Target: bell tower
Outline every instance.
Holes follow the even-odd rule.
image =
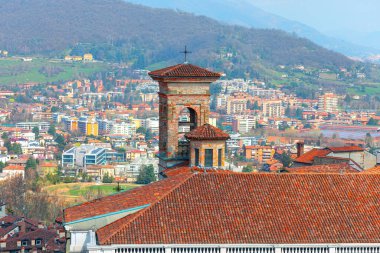
[[[174,166],[189,160],[189,142],[183,135],[209,122],[210,104],[210,84],[219,79],[221,75],[203,68],[188,63],[184,63],[161,69],[149,72],[151,78],[159,82],[159,141],[159,156],[160,161],[159,165],[161,170]]]

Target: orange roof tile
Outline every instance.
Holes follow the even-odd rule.
[[[96,231],[99,245],[120,244],[277,244],[362,243],[380,243],[380,201],[380,175],[352,174],[318,174],[236,173],[232,174],[216,173],[198,173],[187,177],[150,206],[138,212],[120,219]]]
[[[3,171],[7,170],[11,170],[24,171],[25,169],[25,167],[24,166],[16,165],[9,165],[5,167],[4,166]]]
[[[314,160],[315,157],[320,157],[325,156],[332,152],[328,149],[321,149],[313,148],[313,149],[305,153],[299,157],[295,159],[295,162],[301,163],[312,164]]]
[[[198,127],[190,132],[185,134],[185,138],[192,140],[226,140],[230,138],[229,134],[226,133],[222,130],[207,123],[202,126]]]
[[[363,171],[360,173],[369,174],[380,174],[380,166],[376,166],[374,167]]]

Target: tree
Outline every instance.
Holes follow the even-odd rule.
[[[65,145],[65,140],[63,136],[59,134],[55,139],[55,140],[58,144],[60,149],[63,150],[63,149]]]
[[[36,140],[39,136],[39,129],[36,125],[35,127],[33,127],[32,131],[35,135]]]
[[[367,125],[376,126],[378,125],[378,120],[376,120],[371,117],[368,122]]]
[[[149,140],[152,139],[153,135],[153,134],[150,128],[148,128],[145,133],[145,140]]]
[[[156,181],[156,177],[154,172],[154,168],[152,164],[148,164],[150,165],[143,165],[138,176],[136,183],[139,184],[148,184],[152,182]]]
[[[25,168],[26,170],[31,169],[32,169],[36,170],[37,168],[37,163],[36,159],[35,159],[32,157],[31,157],[27,160]]]
[[[302,116],[303,110],[301,108],[297,108],[296,111],[296,118],[298,119],[302,119],[302,118],[303,114]]]
[[[284,167],[285,168],[290,167],[292,163],[292,160],[289,154],[285,152],[284,151],[281,155],[280,160]]]
[[[22,154],[22,149],[21,144],[17,143],[12,143],[14,144],[11,144],[10,148],[7,147],[9,152],[13,154],[18,154],[18,155]]]
[[[105,174],[103,177],[102,182],[105,183],[112,183],[114,181],[114,177],[109,175],[110,174],[106,173]]]
[[[51,125],[48,130],[48,134],[52,135],[53,136],[57,135],[56,134],[56,129],[54,125]]]
[[[248,173],[253,172],[253,168],[252,165],[250,165],[243,167],[242,173],[243,172]]]
[[[365,140],[366,146],[368,147],[372,147],[373,145],[373,138],[370,133],[366,133]]]
[[[147,130],[143,127],[139,127],[138,129],[137,127],[136,133],[140,133],[145,135],[145,134]]]
[[[59,111],[59,108],[55,106],[52,106],[51,109],[51,113],[54,113]]]

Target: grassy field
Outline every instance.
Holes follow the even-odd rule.
[[[30,62],[25,62],[20,58],[0,58],[0,84],[17,84],[31,82],[43,83],[61,81],[66,81],[81,78],[89,77],[93,74],[107,69],[109,65],[99,62],[66,62],[58,60],[51,60],[43,58],[35,58]]]
[[[89,197],[107,196],[113,194],[118,193],[116,189],[117,184],[107,184],[85,183],[72,183],[66,184],[62,183],[62,184],[48,186],[44,188],[50,195],[58,196],[59,198],[64,200],[68,205],[78,204],[87,201]],[[122,191],[129,190],[141,186],[136,184],[120,184]]]

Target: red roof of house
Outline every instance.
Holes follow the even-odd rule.
[[[313,149],[307,152],[295,159],[295,162],[301,163],[312,164],[314,160],[315,157],[322,157],[332,152],[328,149],[321,149],[313,148]]]
[[[155,78],[170,77],[211,77],[218,78],[222,75],[218,74],[220,73],[212,72],[204,68],[190,64],[183,63],[185,64],[180,64],[153,71],[152,71],[148,73],[153,79]]]
[[[143,187],[139,187],[128,191],[98,199],[75,206],[64,209],[64,222],[69,222],[79,220],[112,212],[115,212],[131,208],[145,205],[153,202],[160,198],[174,187],[187,179],[181,175],[179,176],[174,176],[169,179],[152,183]]]
[[[380,243],[380,189],[380,175],[354,174],[310,174],[238,173],[234,174],[214,173],[201,173],[188,176],[164,195],[146,208],[107,225],[96,231],[99,245],[120,244],[281,244],[355,243]]]
[[[198,127],[190,132],[185,134],[185,138],[192,140],[226,140],[230,138],[229,134],[226,133],[222,130],[207,123],[202,126]]]
[[[342,147],[328,147],[328,149],[335,153],[340,152],[352,152],[359,151],[363,151],[365,150],[361,147],[357,146],[344,146]]]
[[[359,171],[353,168],[347,163],[341,163],[339,164],[326,164],[322,165],[306,166],[302,167],[288,168],[288,172],[293,173],[340,173],[338,174],[345,173],[358,173]]]
[[[14,170],[21,171],[25,171],[25,167],[24,166],[16,165],[9,165],[5,167],[4,166],[3,171]]]
[[[295,159],[295,162],[302,163],[312,164],[314,160],[315,157],[322,157],[326,156],[331,152],[335,153],[344,152],[355,152],[364,151],[364,149],[358,146],[345,146],[341,147],[328,147],[323,149],[319,149],[315,148],[305,153],[299,157]]]

